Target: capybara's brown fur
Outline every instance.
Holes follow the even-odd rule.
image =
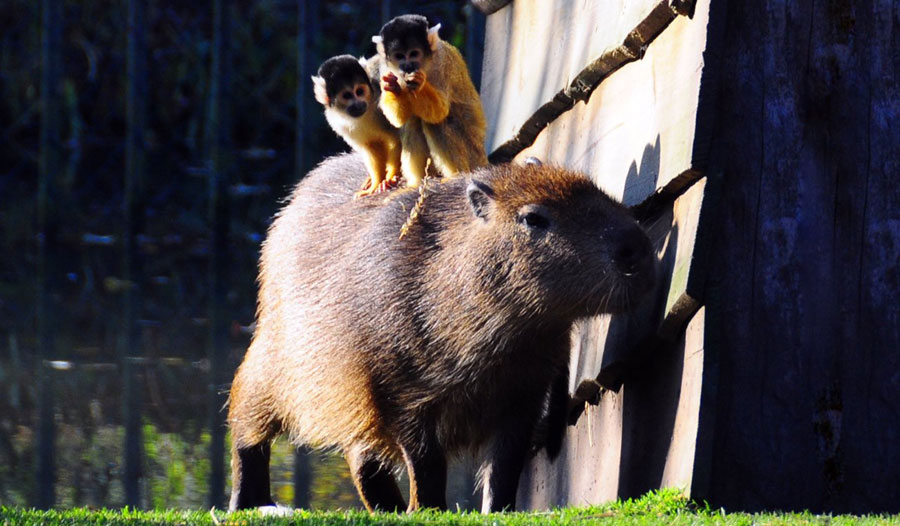
[[[345,454],[364,503],[371,509],[407,508],[391,473],[393,466],[405,463],[411,480],[409,509],[445,506],[446,457],[463,450],[484,451],[484,509],[513,508],[520,471],[527,457],[552,384],[566,386],[571,324],[578,318],[626,309],[652,286],[654,257],[647,237],[624,207],[605,195],[585,176],[551,167],[502,165],[428,184],[423,209],[402,240],[398,235],[419,195],[415,190],[394,191],[388,195],[354,200],[353,195],[367,175],[359,156],[344,155],[327,159],[296,187],[286,206],[277,215],[262,249],[257,331],[232,384],[229,414],[233,446],[232,510],[271,504],[268,474],[269,441],[284,432],[297,444],[338,449]]]

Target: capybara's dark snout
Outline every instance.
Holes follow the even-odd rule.
[[[613,260],[618,270],[625,276],[630,277],[638,275],[652,277],[655,259],[652,246],[647,236],[639,226],[634,225],[625,229],[620,235],[613,253]]]

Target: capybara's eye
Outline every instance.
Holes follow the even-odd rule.
[[[538,212],[532,211],[520,215],[520,222],[531,228],[536,228],[543,229],[548,227],[550,223],[550,219]]]

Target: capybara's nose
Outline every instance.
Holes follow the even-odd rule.
[[[613,255],[614,262],[621,273],[626,276],[630,276],[649,273],[652,269],[653,263],[652,247],[646,235],[636,224],[633,229],[628,229],[621,237]]]

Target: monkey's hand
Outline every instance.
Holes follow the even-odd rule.
[[[388,73],[382,77],[382,87],[383,91],[389,92],[395,94],[395,95],[399,94],[403,91],[398,79],[393,73]]]
[[[405,82],[408,90],[412,92],[417,90],[421,87],[426,83],[427,77],[423,70],[418,70],[405,76]]]

